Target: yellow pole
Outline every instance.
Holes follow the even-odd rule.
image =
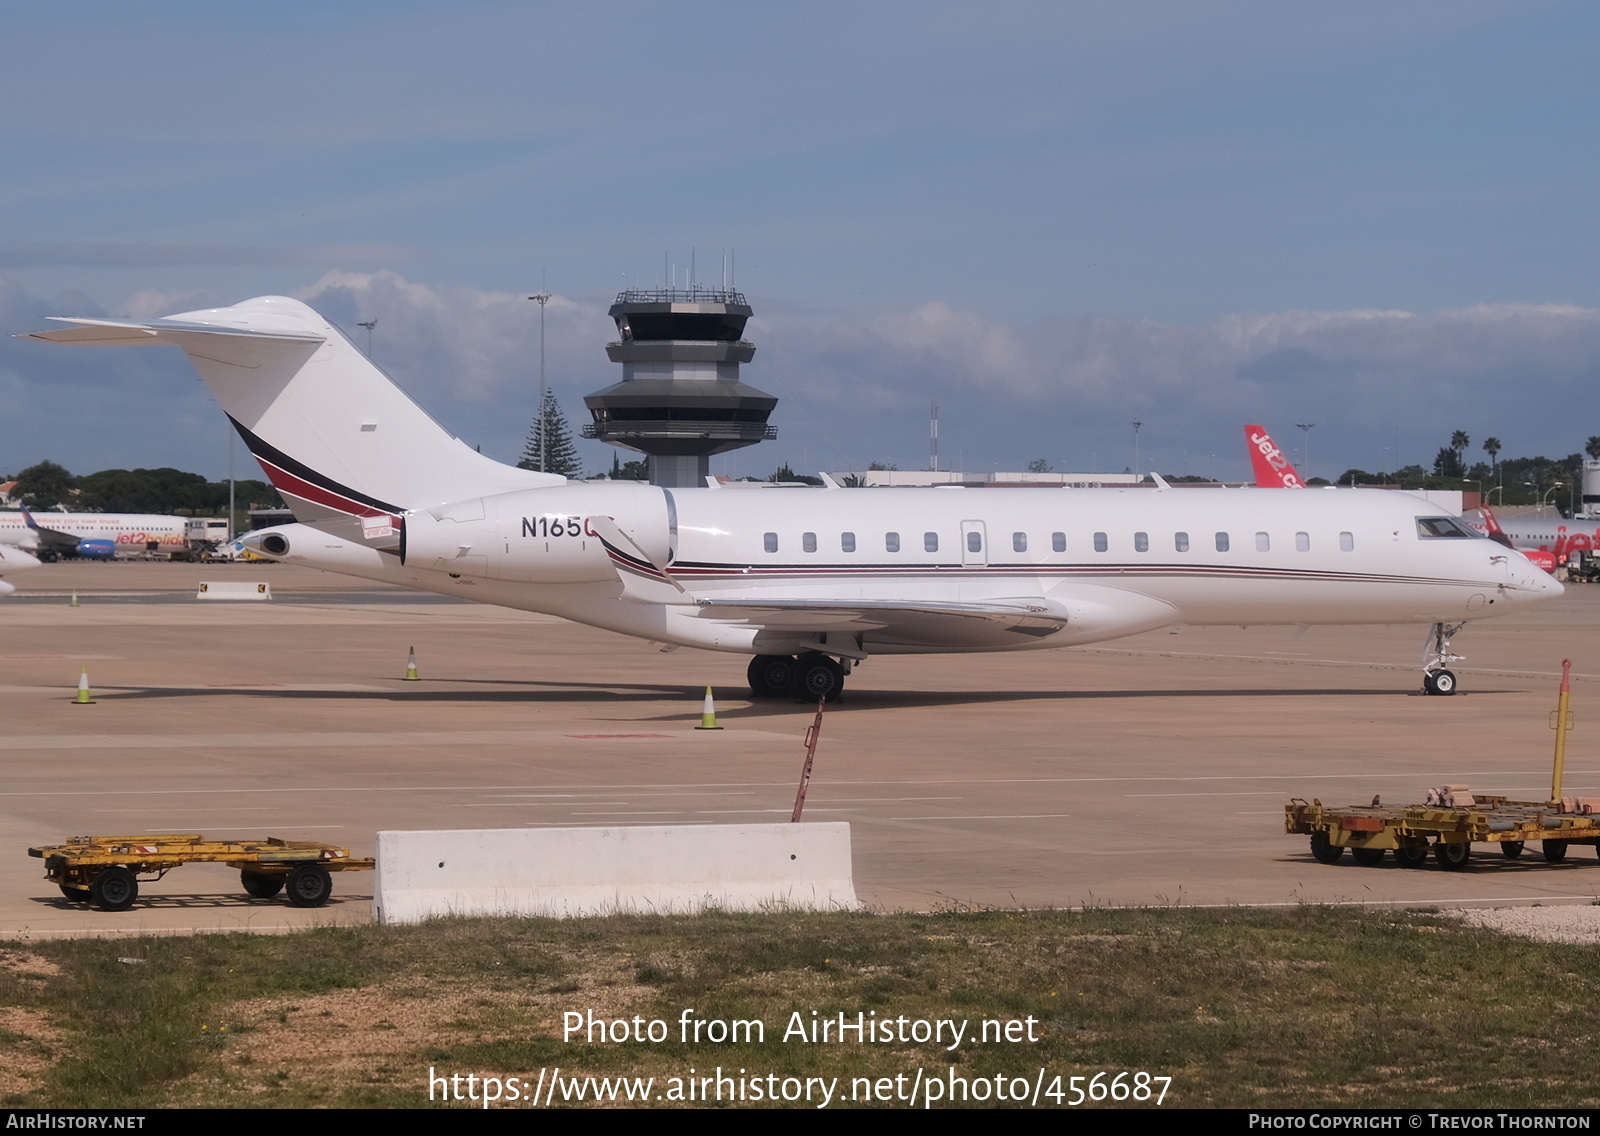
[[[1563,670],[1557,711],[1552,715],[1551,726],[1556,732],[1551,799],[1552,808],[1560,809],[1563,776],[1566,735],[1572,724],[1572,717],[1569,709],[1571,660],[1566,658],[1563,662]]]

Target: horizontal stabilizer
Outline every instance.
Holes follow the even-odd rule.
[[[564,477],[514,468],[487,458],[444,430],[323,317],[302,302],[284,297],[260,297],[229,307],[188,312],[153,320],[62,318],[67,327],[34,333],[27,338],[59,344],[113,346],[173,344],[184,351],[298,520],[337,536],[357,540],[397,525],[393,519],[408,512],[487,495],[566,484]]]

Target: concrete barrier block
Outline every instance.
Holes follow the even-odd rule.
[[[250,601],[266,601],[271,599],[270,583],[264,582],[228,581],[207,581],[199,583],[196,599],[205,600]]]
[[[380,831],[377,835],[377,875],[374,907],[380,923],[407,923],[445,915],[533,915],[567,917],[635,912],[690,913],[707,909],[750,910],[773,908],[828,910],[856,908],[848,823],[829,823],[558,828],[495,830]]]

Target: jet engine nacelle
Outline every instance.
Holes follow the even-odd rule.
[[[470,499],[405,515],[399,548],[405,566],[485,579],[551,584],[597,582],[615,579],[616,572],[598,535],[585,522],[588,516],[608,516],[644,550],[665,563],[671,552],[673,526],[669,501],[662,489],[642,484],[573,482],[563,486],[518,491]]]

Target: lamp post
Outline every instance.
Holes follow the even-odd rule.
[[[376,318],[366,321],[360,321],[357,325],[366,329],[368,334],[368,349],[367,353],[369,360],[371,360],[373,343],[372,342],[373,330],[378,322]]]
[[[1557,481],[1551,484],[1550,488],[1541,495],[1541,499],[1539,505],[1540,516],[1543,516],[1547,500],[1557,489],[1564,487],[1565,483]]]
[[[1141,470],[1140,449],[1139,444],[1141,427],[1144,423],[1140,420],[1133,420],[1130,424],[1135,432],[1135,453],[1134,472],[1138,479],[1138,483],[1142,485],[1143,477]]]
[[[545,308],[552,295],[545,290],[529,296],[528,299],[538,303],[540,312],[540,388],[535,420],[539,426],[540,447],[539,458],[539,467],[541,472],[547,471],[547,441],[548,429],[543,417],[543,407],[546,389],[545,354]]]
[[[1303,432],[1302,465],[1301,470],[1303,478],[1309,478],[1309,430],[1314,427],[1315,423],[1298,423],[1296,424]]]

